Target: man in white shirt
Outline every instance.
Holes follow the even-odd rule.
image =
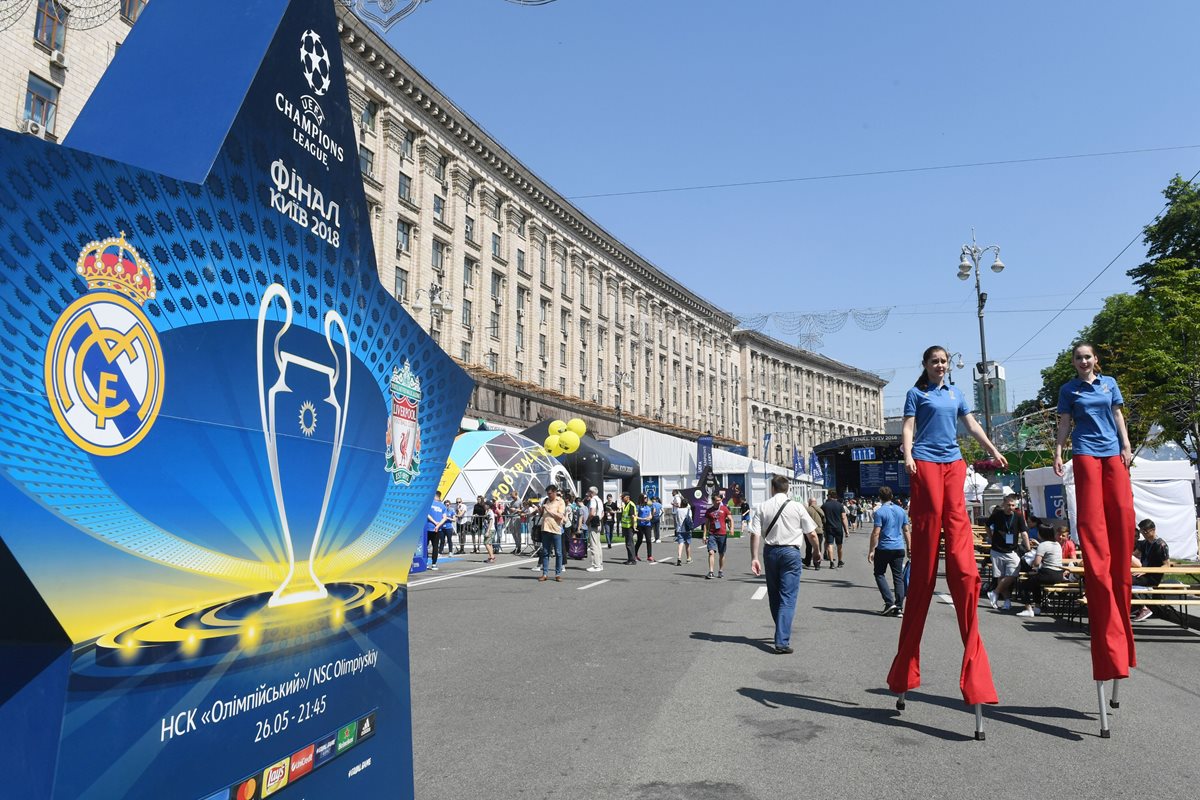
[[[751,572],[756,575],[765,574],[770,610],[775,623],[774,654],[791,654],[790,639],[802,568],[802,545],[806,538],[817,548],[816,526],[803,504],[788,497],[790,482],[786,476],[774,475],[771,481],[773,497],[756,507],[749,525],[751,533]],[[759,556],[761,541],[763,556]]]
[[[591,486],[588,492],[585,505],[587,516],[586,521],[589,559],[591,563],[586,570],[590,572],[598,572],[603,570],[600,540],[600,526],[603,513],[603,504],[599,497],[599,492],[596,486]]]

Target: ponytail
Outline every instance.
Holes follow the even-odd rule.
[[[934,345],[927,348],[924,352],[922,358],[922,370],[919,377],[913,385],[923,392],[929,390],[929,384],[928,373],[924,366],[934,353],[940,351],[948,356],[948,351],[943,347],[938,345]]]

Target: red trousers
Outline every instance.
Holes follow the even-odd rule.
[[[954,604],[964,648],[960,680],[962,696],[967,704],[998,703],[986,650],[978,631],[977,607],[981,585],[974,552],[974,541],[964,499],[965,462],[938,463],[916,460],[917,471],[911,478],[910,516],[912,523],[910,582],[906,599],[897,652],[888,675],[888,686],[892,692],[903,692],[920,686],[919,649],[936,579],[939,541],[945,533],[947,580]]]
[[[1130,621],[1132,579],[1130,565],[1136,526],[1129,472],[1118,456],[1101,457],[1074,455],[1072,461],[1077,503],[1077,528],[1083,552],[1093,674],[1094,681],[1128,677],[1130,667],[1136,666],[1135,644]]]

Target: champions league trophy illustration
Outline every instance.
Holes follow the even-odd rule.
[[[344,322],[335,311],[329,310],[324,317],[324,337],[334,362],[331,367],[281,349],[281,342],[293,323],[292,299],[284,286],[273,284],[264,292],[259,309],[257,336],[258,389],[265,444],[288,564],[287,575],[268,601],[269,608],[324,598],[329,592],[316,574],[315,563],[343,443],[345,415],[350,396],[351,358],[349,338]],[[272,349],[278,377],[269,389],[263,354],[268,311],[275,300],[282,300],[286,315],[282,328],[275,336]],[[328,416],[332,418],[332,434],[313,439]],[[344,356],[340,355],[331,335],[335,325],[343,340]],[[340,402],[335,390],[344,373],[344,387]],[[296,550],[308,559],[298,571]],[[299,430],[285,428],[298,417]],[[323,495],[316,494],[324,472]],[[320,497],[319,513],[314,517],[316,497]],[[325,472],[324,450],[328,449],[328,470]],[[300,387],[314,390],[305,398]],[[321,458],[313,460],[313,452],[321,452]]]

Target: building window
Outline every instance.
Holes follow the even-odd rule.
[[[473,284],[473,276],[475,269],[476,262],[469,258],[464,258],[463,265],[463,282],[464,286],[470,288]]]
[[[35,22],[35,40],[52,50],[64,50],[66,25],[68,14],[67,9],[56,0],[38,0]]]
[[[524,324],[518,319],[515,327],[516,331],[515,338],[515,348],[517,352],[521,352],[524,348],[525,334]]]
[[[435,195],[433,199],[433,212],[434,218],[438,221],[444,221],[445,211],[445,199],[439,195]]]
[[[492,298],[499,300],[501,296],[503,280],[503,274],[496,272],[491,272],[490,293]]]
[[[569,279],[566,262],[565,258],[556,258],[556,261],[559,273],[560,281],[560,290],[566,294],[569,290]]]
[[[461,321],[463,326],[469,330],[472,326],[472,322],[473,318],[472,313],[472,302],[464,297],[462,305],[462,314]]]
[[[499,222],[502,218],[503,198],[497,195],[494,200],[493,213],[494,218]]]
[[[435,239],[433,243],[431,254],[431,265],[435,271],[440,273],[444,270],[447,247],[445,243]]]
[[[444,182],[446,178],[446,170],[448,162],[448,157],[445,155],[439,155],[437,158],[435,170],[435,177]]]
[[[402,138],[402,153],[403,157],[411,160],[413,156],[416,135],[414,131],[406,129]]]
[[[122,18],[131,23],[135,23],[146,4],[146,0],[121,0],[120,11]]]
[[[559,393],[566,395],[566,381],[565,377],[559,377]]]
[[[538,374],[538,385],[544,388],[546,384],[546,369],[539,369]]]
[[[406,270],[397,267],[395,275],[395,294],[398,300],[403,301],[407,300],[408,296],[409,274]]]
[[[547,349],[547,338],[545,334],[541,334],[539,337],[539,356],[544,360],[548,358]]]
[[[379,108],[378,102],[372,100],[368,100],[362,112],[360,120],[362,129],[374,131]]]
[[[360,169],[363,175],[372,178],[374,177],[374,155],[373,151],[365,147],[360,147],[359,151],[360,159]]]
[[[559,360],[560,366],[567,367],[567,345],[565,342],[561,342],[559,350]]]
[[[539,306],[539,323],[542,325],[547,325],[550,311],[550,300],[542,299]]]
[[[493,309],[489,315],[489,333],[495,338],[499,338],[500,318],[499,312]]]
[[[465,239],[469,242],[475,242],[475,219],[469,216],[464,216],[464,225]]]
[[[397,230],[396,234],[397,244],[397,251],[400,253],[407,253],[410,251],[411,241],[412,225],[404,220],[397,221]]]
[[[493,256],[497,258],[501,258],[501,240],[499,234],[493,233],[491,237],[491,251]]]
[[[400,171],[398,183],[398,198],[403,201],[410,203],[412,202],[412,182],[410,176]]]
[[[498,371],[498,355],[494,352],[489,352],[487,356],[487,368],[493,372]]]
[[[516,364],[516,379],[523,381],[525,376],[524,373],[524,364],[518,361]]]
[[[470,362],[470,350],[471,350],[469,342],[462,342],[460,352],[461,360],[464,362]]]
[[[517,256],[517,268],[519,272],[526,273],[525,256],[525,251],[522,249],[518,249],[516,254]]]
[[[518,213],[515,215],[516,231],[521,238],[525,238],[526,224],[526,220],[523,214]]]
[[[24,113],[25,119],[31,120],[40,124],[46,133],[53,134],[54,130],[59,93],[59,89],[53,85],[31,73],[28,79]]]

